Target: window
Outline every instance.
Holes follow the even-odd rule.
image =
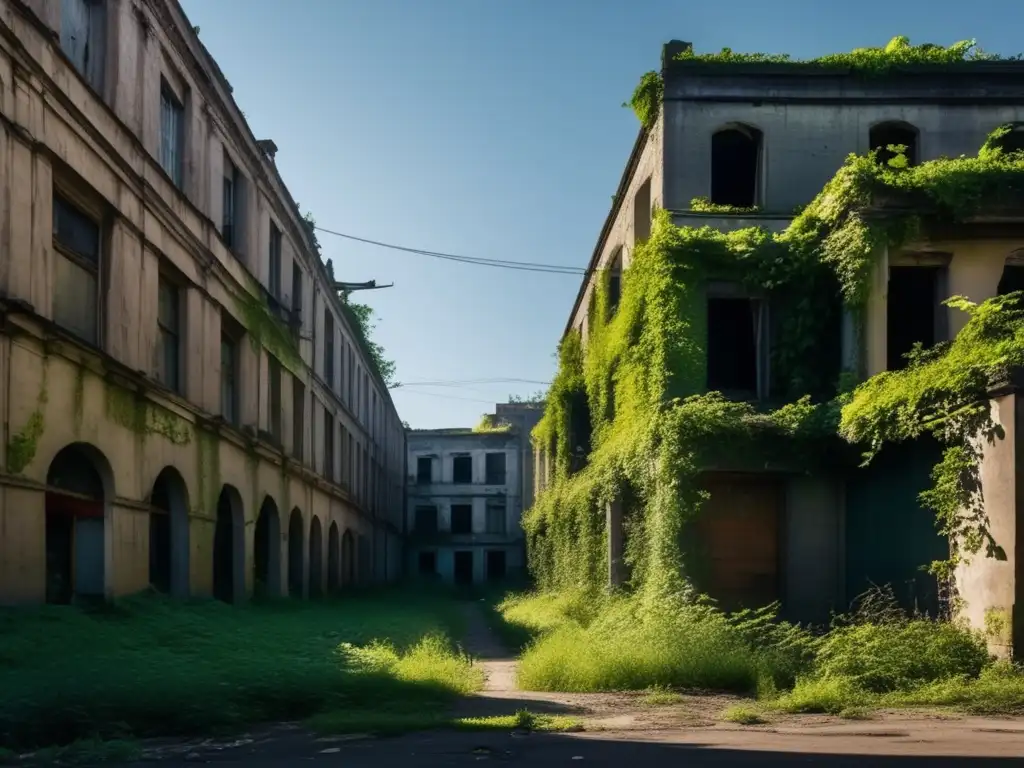
[[[887,303],[887,370],[897,370],[907,367],[908,361],[905,356],[919,342],[926,350],[945,337],[945,325],[946,307],[941,303],[945,297],[945,267],[930,266],[891,266],[889,272]]]
[[[180,318],[181,298],[179,288],[161,274],[158,284],[158,316],[159,344],[160,348],[157,374],[158,380],[171,390],[182,392],[182,378],[180,368],[181,355],[180,332]]]
[[[346,340],[343,333],[340,338],[339,355],[340,372],[339,381],[339,394],[346,403],[349,403],[348,394],[346,387],[346,351],[347,347]]]
[[[324,379],[330,389],[334,391],[334,345],[335,339],[334,320],[329,307],[325,307],[324,314]]]
[[[349,439],[348,432],[344,425],[340,425],[340,441],[339,445],[340,459],[340,482],[347,487],[350,482],[350,470],[348,465],[349,457]]]
[[[161,166],[170,177],[175,185],[181,188],[183,181],[183,149],[184,127],[184,108],[168,84],[164,82],[161,88],[160,112],[161,116],[161,149],[160,158]]]
[[[354,379],[356,369],[355,362],[355,355],[353,346],[350,342],[349,349],[349,360],[348,399],[349,409],[355,414],[355,406],[356,402],[355,398]]]
[[[60,12],[61,25],[60,36],[61,48],[79,72],[96,91],[102,92],[105,72],[106,12],[105,0],[62,0]]]
[[[430,457],[417,457],[417,484],[430,484],[432,481],[432,473],[433,459]]]
[[[485,455],[485,483],[489,485],[504,485],[506,481],[506,454],[503,452],[490,452]]]
[[[292,270],[292,308],[293,319],[297,327],[301,327],[302,321],[303,289],[303,273],[297,261],[293,261]]]
[[[414,529],[416,533],[423,534],[433,534],[437,533],[438,527],[437,518],[438,518],[436,506],[416,506],[415,513]]]
[[[762,138],[761,132],[753,127],[737,124],[719,130],[712,136],[711,159],[711,202],[717,205],[727,205],[745,208],[757,205]]]
[[[488,499],[486,507],[486,518],[485,523],[486,529],[486,533],[502,535],[506,533],[506,503],[504,499]]]
[[[324,410],[324,476],[331,482],[335,482],[334,459],[334,437],[335,427],[333,414],[325,407]]]
[[[879,163],[885,165],[896,156],[895,152],[889,150],[888,147],[894,145],[906,147],[905,154],[908,165],[915,165],[918,160],[918,132],[916,128],[908,123],[900,121],[890,121],[878,124],[872,127],[869,134],[869,148],[873,151],[877,150],[876,158]]]
[[[303,461],[304,451],[304,434],[305,392],[304,385],[297,377],[293,377],[293,415],[292,424],[293,428],[292,443],[292,454],[299,461]]]
[[[74,207],[61,196],[53,194],[52,229],[54,249],[56,255],[53,318],[56,323],[93,345],[99,344],[99,297],[100,227],[97,222]]]
[[[353,481],[354,487],[354,494],[357,501],[361,501],[363,489],[362,480],[362,458],[361,447],[357,442],[355,449],[355,473]]]
[[[616,249],[609,263],[608,270],[609,274],[608,281],[608,306],[607,313],[609,319],[616,314],[621,297],[622,267],[622,247]]]
[[[221,233],[226,245],[233,250],[238,248],[237,236],[238,174],[238,170],[225,153],[224,158],[223,203]]]
[[[503,550],[488,550],[486,553],[486,570],[488,581],[502,581],[506,576],[506,552]]]
[[[238,369],[237,346],[233,339],[226,334],[222,334],[221,339],[221,409],[223,418],[229,423],[237,425],[239,417],[237,385]]]
[[[269,433],[278,446],[281,442],[281,365],[275,357],[268,355],[268,381],[269,403]]]
[[[355,465],[357,457],[357,453],[353,436],[350,432],[348,439],[348,454],[349,460],[348,469],[349,481],[351,489],[354,494],[358,475],[356,473],[356,469]]]
[[[707,373],[707,388],[712,391],[719,391],[728,396],[748,399],[767,396],[767,332],[768,314],[766,302],[758,299],[742,296],[736,286],[725,284],[716,290],[714,285],[709,288],[707,315],[708,342]]]
[[[455,484],[468,484],[472,483],[472,457],[467,455],[453,457],[453,477],[452,482]]]
[[[472,534],[472,506],[465,504],[457,504],[451,506],[451,534]]]
[[[651,232],[652,217],[651,182],[648,178],[638,190],[634,197],[633,214],[634,233],[633,238],[634,244],[649,239]]]
[[[281,274],[282,242],[282,234],[273,222],[270,223],[269,257],[268,292],[276,299],[280,300],[281,296]]]
[[[418,569],[420,574],[427,576],[431,576],[436,575],[436,552],[432,551],[421,551],[418,555]]]

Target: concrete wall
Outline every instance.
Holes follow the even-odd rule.
[[[267,495],[279,511],[282,546],[287,553],[287,515],[293,506],[301,509],[306,543],[313,514],[320,519],[325,543],[330,523],[369,535],[373,528],[401,530],[405,435],[385,387],[375,375],[330,286],[307,231],[270,157],[257,144],[235,103],[176,4],[162,0],[142,6],[121,0],[108,2],[106,77],[98,91],[77,72],[59,49],[59,3],[23,5],[0,0],[0,91],[0,253],[0,295],[21,305],[4,304],[3,382],[4,472],[0,480],[0,602],[41,600],[45,575],[44,489],[49,462],[64,445],[87,442],[111,479],[105,524],[105,593],[126,594],[148,585],[149,495],[162,467],[175,467],[188,494],[190,592],[207,594],[211,583],[210,553],[217,499],[224,484],[237,489],[243,516],[246,590],[250,588],[255,518]],[[51,201],[56,188],[101,227],[96,345],[87,345],[55,324],[55,302],[67,301],[56,278],[63,258],[54,247]],[[289,307],[293,295],[292,264],[298,264],[303,284],[297,359],[283,359],[279,443],[263,439],[271,423],[267,355],[284,356],[265,320],[271,222],[283,233],[280,298]],[[181,292],[182,387],[175,393],[155,381],[158,369],[157,290],[159,274],[172,275]],[[179,189],[160,165],[160,83],[170,84],[184,104],[183,174]],[[250,333],[238,343],[238,426],[221,422],[220,337],[226,317]],[[220,230],[224,155],[240,168],[247,194],[238,219],[242,234],[235,248],[228,248]],[[348,389],[338,371],[333,389],[323,385],[323,312],[334,313],[336,366],[348,348],[364,386]],[[354,456],[336,437],[334,482],[324,479],[324,406],[333,426],[369,453],[359,478],[353,476]],[[293,438],[292,387],[296,380],[306,388],[301,448]],[[11,440],[28,435],[32,449],[27,461],[10,456]],[[125,416],[126,401],[132,413],[147,414],[141,423]]]
[[[825,477],[796,476],[789,479],[786,488],[786,519],[783,546],[784,613],[796,620],[823,624],[828,622],[832,611],[843,609],[843,582],[844,516],[842,483]]]

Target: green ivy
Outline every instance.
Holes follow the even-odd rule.
[[[42,379],[39,392],[37,396],[36,407],[30,415],[24,427],[9,439],[7,447],[7,472],[13,475],[19,475],[34,459],[38,449],[38,442],[44,433],[45,425],[45,410],[48,402],[47,363],[44,358],[42,372]]]
[[[718,204],[714,203],[706,196],[693,198],[690,202],[690,211],[699,213],[720,214],[730,215],[758,213],[761,209],[757,206],[737,206],[726,204]]]
[[[885,47],[866,47],[843,53],[836,53],[806,60],[794,59],[789,54],[741,53],[724,47],[720,52],[697,54],[690,47],[673,56],[674,61],[734,66],[774,64],[853,71],[866,76],[883,76],[896,66],[950,66],[974,62],[997,61],[1019,61],[1021,56],[1004,57],[984,52],[973,40],[960,41],[947,48],[933,44],[912,45],[906,36],[896,36]],[[664,86],[660,73],[652,71],[644,74],[628,105],[632,107],[642,125],[649,128],[655,123],[663,98]]]
[[[604,506],[616,497],[625,501],[626,560],[645,601],[687,594],[691,580],[685,549],[685,526],[695,518],[705,497],[697,482],[701,467],[765,459],[806,469],[845,453],[844,444],[866,445],[868,457],[883,444],[937,431],[949,447],[934,474],[935,488],[921,498],[936,511],[943,532],[966,538],[975,551],[986,538],[971,476],[979,466],[972,439],[987,428],[986,387],[1001,372],[1024,361],[1024,317],[1003,298],[975,307],[957,298],[951,304],[972,316],[955,342],[916,356],[907,370],[879,375],[855,388],[837,369],[826,382],[819,361],[836,346],[835,321],[844,304],[854,312],[863,306],[878,245],[898,247],[918,233],[921,222],[934,216],[952,221],[1024,192],[1024,153],[1002,151],[997,136],[978,157],[936,160],[912,167],[898,161],[881,166],[875,154],[851,158],[783,233],[755,227],[725,233],[709,227],[676,227],[666,211],[657,211],[651,237],[636,247],[615,308],[609,303],[607,272],[600,274],[589,310],[586,344],[576,330],[566,334],[558,348],[559,365],[532,439],[553,456],[553,479],[524,519],[531,570],[544,587],[599,588],[607,574]],[[782,325],[773,350],[773,388],[782,398],[774,408],[760,409],[706,392],[705,286],[710,279],[735,279],[772,300],[773,319]],[[915,205],[899,215],[869,216],[865,209],[894,196]],[[576,454],[588,431],[593,433],[584,458]]]

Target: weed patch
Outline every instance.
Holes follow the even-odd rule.
[[[726,710],[722,715],[722,719],[728,722],[745,725],[751,725],[764,724],[766,721],[758,710],[748,706],[736,705]]]

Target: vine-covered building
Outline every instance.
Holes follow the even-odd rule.
[[[405,433],[355,317],[339,297],[319,255],[316,239],[277,172],[274,142],[254,138],[225,78],[176,0],[0,0],[0,409],[4,429],[0,483],[0,603],[25,603],[120,596],[152,587],[177,596],[212,595],[234,602],[256,592],[304,596],[354,583],[391,580],[400,572]]]
[[[923,567],[950,559],[950,543],[920,496],[950,459],[934,425],[890,442],[863,468],[855,408],[877,392],[863,385],[838,423],[847,385],[906,367],[914,345],[943,350],[976,316],[942,302],[957,294],[976,302],[1024,288],[1024,223],[999,196],[1024,176],[1024,155],[1007,161],[1021,137],[1014,125],[1024,120],[1024,62],[971,59],[972,46],[913,48],[899,38],[886,49],[801,64],[764,56],[694,55],[691,44],[674,41],[664,47],[661,72],[646,75],[632,102],[642,124],[567,323],[547,413],[534,435],[539,502],[526,520],[532,568],[553,584],[579,582],[596,572],[602,580],[648,583],[679,562],[691,582],[729,608],[781,601],[786,616],[822,622],[873,585],[889,585],[906,606],[935,611],[947,597]],[[1018,539],[1016,389],[989,380],[993,420],[1001,437],[978,457],[985,507],[1007,561],[982,555],[956,571],[961,610],[980,628],[994,614],[1020,619],[1024,581],[1012,551]],[[800,442],[813,417],[825,425],[821,440]],[[978,152],[999,126],[1010,126],[984,157]],[[590,536],[602,556],[579,555]],[[759,442],[774,430],[782,442]]]

